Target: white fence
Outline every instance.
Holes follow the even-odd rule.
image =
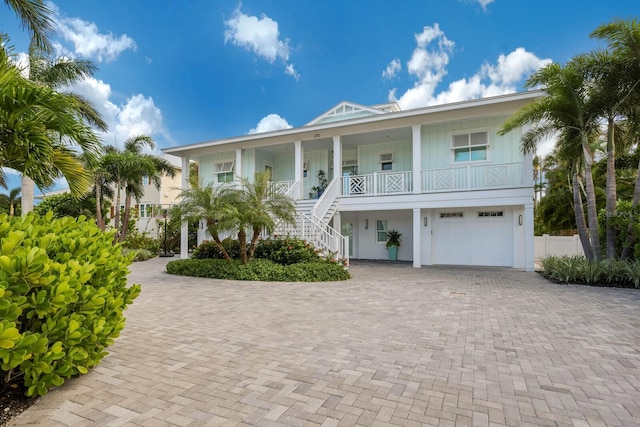
[[[562,256],[585,255],[578,235],[568,236],[551,236],[546,234],[542,236],[534,236],[534,253],[535,259],[543,259],[552,256]]]

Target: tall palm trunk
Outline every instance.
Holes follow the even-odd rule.
[[[125,195],[125,203],[124,212],[119,241],[122,242],[125,240],[128,230],[130,215],[131,200],[132,198],[130,192],[127,191]]]
[[[573,174],[572,183],[574,206],[575,219],[578,233],[585,255],[588,260],[593,260],[594,257],[591,242],[589,238],[584,212],[581,193],[580,194],[579,178],[577,170],[574,170]]]
[[[614,127],[615,123],[613,117],[609,117],[608,122],[607,145],[607,160],[606,183],[606,254],[607,258],[612,259],[616,257],[616,231],[612,225],[612,219],[615,214],[617,199],[615,158]]]
[[[636,240],[634,230],[636,219],[632,214],[629,221],[629,222],[625,244],[621,256],[622,259],[627,259],[634,251],[634,247]],[[640,202],[640,161],[639,161],[636,178],[633,201],[632,202],[632,209],[636,208]]]
[[[116,184],[116,205],[114,210],[115,216],[115,218],[114,227],[116,231],[116,235],[114,239],[114,244],[119,241],[120,215],[120,204],[121,190],[121,186],[119,181],[117,181]]]
[[[96,177],[95,182],[96,206],[96,223],[100,230],[104,231],[106,227],[104,219],[102,212],[102,195],[101,190],[100,179]]]
[[[597,215],[597,209],[594,185],[592,171],[593,155],[589,147],[586,135],[583,135],[582,142],[582,146],[585,158],[585,183],[588,221],[590,239],[593,252],[593,260],[598,261],[602,258],[601,253],[599,231],[599,227]]]
[[[23,174],[21,180],[21,210],[22,216],[25,216],[34,209],[34,189],[35,185],[33,180],[29,177]]]
[[[244,226],[244,224],[240,224],[239,228],[238,237],[240,256],[241,262],[243,265],[247,263],[247,257],[246,232]]]

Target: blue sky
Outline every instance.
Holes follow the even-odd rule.
[[[136,134],[150,134],[161,148],[293,126],[301,126],[343,100],[369,105],[396,100],[404,109],[519,91],[528,75],[550,61],[564,63],[574,55],[598,48],[598,42],[588,37],[596,27],[615,18],[638,18],[640,8],[638,0],[597,1],[589,0],[522,1],[516,0],[408,0],[394,2],[380,0],[354,1],[269,0],[221,1],[191,0],[157,0],[149,2],[125,0],[95,1],[59,0],[49,5],[54,9],[58,29],[57,54],[94,60],[100,69],[95,76],[72,88],[92,100],[111,127],[102,137],[105,144],[117,144]],[[17,53],[27,51],[28,36],[19,26],[17,18],[2,5],[0,31],[7,33]],[[20,185],[17,177],[11,178],[10,187]]]

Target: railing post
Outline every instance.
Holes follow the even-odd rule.
[[[374,171],[372,179],[373,181],[373,194],[376,195],[378,194],[378,173]]]

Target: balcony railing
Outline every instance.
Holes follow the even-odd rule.
[[[422,171],[422,192],[438,192],[515,187],[523,186],[524,182],[523,163],[504,163],[502,164],[468,165],[466,166],[426,170]]]
[[[287,181],[276,181],[270,183],[270,192],[277,192],[291,197],[294,190],[297,186],[297,182],[294,180]]]
[[[342,176],[342,194],[345,196],[368,195],[401,194],[404,193],[409,193],[413,191],[412,178],[412,171],[401,171],[399,172],[389,172],[360,175]]]

